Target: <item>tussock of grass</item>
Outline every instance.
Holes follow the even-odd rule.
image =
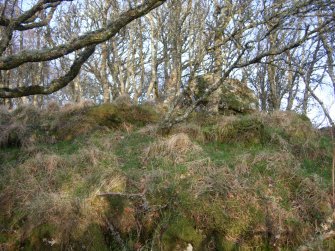
[[[25,239],[32,240],[37,238],[39,242],[29,244],[38,247],[43,238],[53,239],[59,245],[66,245],[81,237],[92,224],[103,227],[105,223],[105,213],[109,208],[107,202],[96,198],[96,194],[113,191],[123,191],[126,179],[117,169],[117,161],[113,154],[106,152],[92,144],[78,150],[75,154],[65,155],[38,153],[17,166],[8,168],[1,178],[0,211],[0,218],[7,218],[4,228],[15,231],[16,239]],[[52,231],[48,231],[48,236],[35,236],[43,226],[50,226]]]
[[[0,110],[0,126],[5,129],[0,134],[2,145],[0,153],[0,249],[16,250],[21,248],[34,250],[59,249],[120,250],[121,245],[131,250],[182,250],[191,245],[194,250],[283,249],[296,250],[299,246],[317,239],[319,233],[326,233],[333,228],[332,210],[329,201],[331,150],[330,142],[318,136],[308,120],[294,113],[255,114],[239,117],[216,117],[195,115],[188,122],[171,129],[171,135],[162,138],[157,132],[157,114],[151,106],[121,105],[115,104],[96,106],[82,104],[59,107],[55,104],[41,110],[28,107],[23,107],[15,111]],[[10,144],[15,137],[20,143],[18,148]],[[307,246],[319,247],[323,245],[314,243]]]
[[[277,133],[281,135],[281,136],[291,144],[296,144],[307,145],[312,141],[316,139],[317,134],[310,121],[306,116],[302,115],[292,112],[287,112],[277,111],[268,116],[263,116],[263,121],[266,121],[269,126],[275,129]]]
[[[206,140],[210,142],[216,141],[222,143],[233,143],[256,144],[263,143],[266,141],[267,135],[263,122],[256,117],[251,116],[239,117],[229,116],[231,117],[225,117],[214,124],[205,127],[204,132]]]
[[[173,134],[183,133],[188,135],[190,138],[199,142],[204,142],[205,140],[205,136],[200,126],[194,123],[190,122],[191,123],[185,123],[178,125],[173,128],[172,129],[170,133]]]
[[[8,111],[2,108],[0,116],[0,147],[4,147],[8,146],[12,147],[21,146],[27,146],[34,143],[38,138],[37,131],[40,126],[39,124],[40,120],[40,110],[32,106],[22,106],[11,112]]]
[[[152,136],[156,136],[154,137],[158,136],[158,125],[153,124],[149,124],[143,127],[138,130],[138,133],[145,135]]]
[[[300,170],[298,162],[293,156],[285,152],[272,153],[268,152],[261,152],[254,157],[250,155],[236,156],[235,164],[236,170],[223,166],[219,168],[212,165],[210,161],[206,160],[191,163],[188,167],[187,174],[183,176],[191,183],[186,191],[179,191],[188,197],[188,202],[178,209],[198,220],[197,226],[210,233],[214,231],[223,242],[229,242],[235,245],[253,247],[264,244],[264,239],[268,240],[270,246],[296,246],[307,240],[317,231],[317,227],[312,223],[317,219],[321,223],[331,211],[327,193],[323,190],[319,180],[304,178],[299,174]],[[187,201],[184,199],[182,204]]]
[[[2,107],[0,111],[0,147],[25,147],[40,143],[54,143],[58,141],[71,140],[97,130],[112,129],[120,129],[129,133],[134,130],[135,127],[142,126],[158,121],[159,117],[154,108],[146,106],[125,105],[117,103],[113,104],[106,104],[99,106],[93,106],[89,101],[76,104],[68,104],[63,107],[59,107],[56,103],[49,104],[46,108],[41,110],[30,106],[22,106],[10,112]]]
[[[143,155],[145,160],[156,158],[165,158],[171,161],[176,164],[184,162],[188,154],[197,154],[201,152],[201,147],[191,141],[187,134],[183,133],[179,133],[171,136],[167,139],[163,139],[153,143],[148,147],[144,151]]]
[[[318,151],[318,135],[308,118],[293,112],[284,112],[278,111],[271,114],[257,113],[244,116],[230,116],[206,118],[205,122],[201,122],[203,133],[207,142],[217,142],[227,144],[253,145],[258,144],[279,147],[283,150],[293,152],[298,155],[306,155],[310,156],[322,154],[322,151]],[[194,117],[193,120],[198,121],[199,117]]]

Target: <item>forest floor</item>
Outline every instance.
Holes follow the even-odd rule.
[[[184,123],[174,127],[168,135],[161,135],[158,131],[159,112],[149,105],[138,106],[113,104],[97,106],[85,105],[69,105],[61,108],[51,103],[47,108],[22,107],[10,112],[1,107],[0,113],[0,250],[215,250],[335,250],[335,243],[331,233],[334,227],[331,203],[331,175],[332,153],[331,139],[317,131],[306,117],[292,112],[257,113],[240,116],[213,116],[195,113]]]

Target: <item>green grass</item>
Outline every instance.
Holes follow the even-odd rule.
[[[204,150],[206,154],[215,165],[222,165],[226,164],[230,166],[231,166],[235,163],[238,156],[245,154],[250,154],[254,156],[258,153],[267,148],[261,144],[257,144],[246,146],[242,144],[234,143],[233,143],[208,142],[210,143],[201,144],[201,146]]]
[[[228,144],[224,144],[216,142],[212,142],[214,143],[210,143],[203,145],[202,146],[209,157],[211,161],[217,165],[221,165],[231,161],[234,158],[234,154],[235,148]]]
[[[9,148],[0,148],[0,173],[2,168],[5,165],[9,165],[12,163],[13,163],[17,162],[19,157],[21,157],[21,149],[16,147],[13,147]]]
[[[61,155],[68,155],[75,154],[79,150],[81,146],[85,141],[85,137],[79,137],[74,140],[56,142],[55,144],[41,146],[55,153]]]
[[[199,142],[189,134],[190,144],[183,143],[187,149],[198,144],[202,149],[179,154],[168,149],[170,137],[164,138],[153,133],[149,135],[138,132],[139,128],[150,120],[151,112],[143,112],[148,115],[143,121],[135,122],[139,106],[128,114],[130,107],[119,110],[105,106],[91,108],[89,115],[98,118],[99,126],[107,125],[110,129],[87,131],[68,140],[38,142],[29,149],[21,148],[1,148],[0,153],[0,200],[0,225],[17,232],[0,233],[0,243],[10,243],[19,249],[20,243],[14,242],[22,239],[21,245],[27,249],[45,249],[42,239],[68,235],[57,248],[100,250],[119,250],[105,220],[112,223],[129,249],[134,249],[134,245],[141,244],[143,249],[166,250],[185,249],[190,242],[196,250],[208,250],[211,246],[217,250],[250,250],[257,247],[261,250],[271,250],[275,245],[282,250],[293,250],[311,239],[329,216],[327,192],[331,184],[331,141],[324,137],[313,139],[304,144],[299,143],[303,136],[292,130],[271,124],[265,124],[262,118],[238,117],[226,128],[217,121],[225,118],[212,118],[209,125],[198,117],[199,135],[207,134],[208,138],[198,137]],[[95,193],[118,192],[126,194],[139,193],[146,191],[146,202],[149,209],[144,209],[142,199],[123,196],[96,197]],[[115,120],[110,120],[117,113],[134,127],[128,132],[122,127],[124,121],[118,120],[115,128]],[[273,141],[273,135],[281,135],[289,146],[286,150],[279,142]],[[289,141],[290,133],[298,139],[294,144]],[[149,147],[155,150],[146,156],[145,151]],[[267,239],[268,235],[281,237]],[[82,116],[77,111],[74,116]],[[82,231],[77,233],[78,225]],[[130,222],[133,216],[135,224]],[[178,156],[181,161],[174,161]]]
[[[116,144],[115,149],[115,153],[118,158],[120,163],[123,170],[136,169],[141,169],[143,166],[140,157],[142,154],[144,149],[147,145],[155,139],[150,136],[144,135],[140,133],[135,133],[127,134],[125,133],[121,135],[121,140]]]
[[[310,176],[317,175],[323,179],[324,185],[329,187],[331,184],[332,174],[331,176],[332,168],[332,160],[329,158],[325,159],[315,159],[317,160],[309,159],[304,159],[302,163],[302,165],[303,175]]]

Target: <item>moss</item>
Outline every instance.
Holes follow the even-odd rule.
[[[188,155],[179,164],[154,150],[150,159],[144,159],[143,150],[156,140],[155,135],[136,132],[139,127],[156,119],[150,117],[152,107],[127,106],[116,109],[116,104],[84,108],[51,114],[49,123],[54,123],[53,132],[60,133],[56,142],[47,141],[41,144],[37,141],[32,150],[9,148],[0,151],[0,200],[0,224],[7,229],[16,229],[15,233],[0,233],[0,240],[6,245],[14,245],[28,249],[52,248],[47,242],[59,235],[61,247],[56,244],[53,248],[101,250],[118,250],[117,244],[103,224],[107,217],[130,250],[136,248],[160,250],[162,244],[165,250],[184,250],[189,243],[197,250],[248,250],[253,249],[268,250],[270,244],[282,249],[293,249],[303,243],[314,234],[331,214],[327,192],[330,186],[330,173],[332,146],[329,138],[307,138],[298,131],[298,125],[292,129],[291,123],[296,119],[307,126],[309,122],[299,118],[294,114],[280,114],[275,118],[268,115],[257,116],[225,117],[196,114],[190,120],[194,125],[189,135],[192,144],[198,143],[204,152]],[[144,190],[150,210],[143,210],[143,200],[112,196],[95,198],[96,193],[105,192],[140,193]],[[88,131],[75,132],[76,123],[89,123]],[[56,229],[39,226],[41,217],[46,222],[54,224]],[[273,140],[275,134],[284,138],[287,148]],[[197,134],[205,134],[207,139],[198,141]],[[65,141],[66,132],[72,135],[71,140]],[[72,130],[62,132],[62,125]],[[137,121],[142,112],[148,115]],[[133,126],[128,132],[124,124]],[[280,233],[280,238],[275,239],[276,233]],[[290,136],[299,139],[291,141]],[[80,230],[74,230],[79,223]],[[101,130],[104,126],[111,129]],[[300,149],[297,156],[295,149]]]
[[[177,217],[170,222],[167,229],[162,236],[162,240],[163,250],[169,251],[176,250],[177,246],[183,250],[187,247],[188,243],[192,244],[195,250],[199,250],[200,245],[204,238],[194,227],[194,223],[183,217]]]
[[[35,227],[28,238],[25,239],[23,243],[20,244],[22,250],[59,250],[60,246],[59,247],[59,243],[52,244],[53,241],[55,241],[54,238],[56,234],[56,227],[50,224],[42,224],[42,225]]]
[[[100,226],[96,224],[90,224],[87,228],[85,232],[80,237],[75,240],[73,246],[73,250],[83,250],[94,251],[98,250],[105,251],[110,250],[105,240],[105,234],[101,226]]]
[[[120,106],[113,104],[103,104],[103,105],[92,107],[88,112],[88,117],[95,121],[98,124],[102,126],[106,126],[110,128],[118,128],[121,124],[125,122],[133,124],[137,126],[142,126],[151,123],[157,122],[160,116],[156,112],[152,107],[146,105],[140,106]]]
[[[204,128],[204,134],[208,141],[217,141],[223,143],[236,143],[249,145],[260,144],[264,144],[268,141],[269,137],[268,132],[265,128],[264,124],[259,119],[252,117],[242,117],[226,123],[222,125],[218,124]]]

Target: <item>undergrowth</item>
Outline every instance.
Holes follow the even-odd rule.
[[[330,189],[331,143],[328,138],[320,136],[307,119],[293,113],[281,112],[240,116],[211,117],[194,113],[188,121],[173,128],[170,135],[162,136],[157,133],[158,113],[151,106],[121,106],[113,104],[100,106],[83,105],[60,108],[54,105],[43,110],[27,107],[23,107],[11,112],[1,109],[0,124],[0,241],[0,249],[9,250],[184,250],[189,247],[195,250],[281,250],[333,248],[333,239],[323,241],[319,238],[333,229],[332,209],[330,205]]]

